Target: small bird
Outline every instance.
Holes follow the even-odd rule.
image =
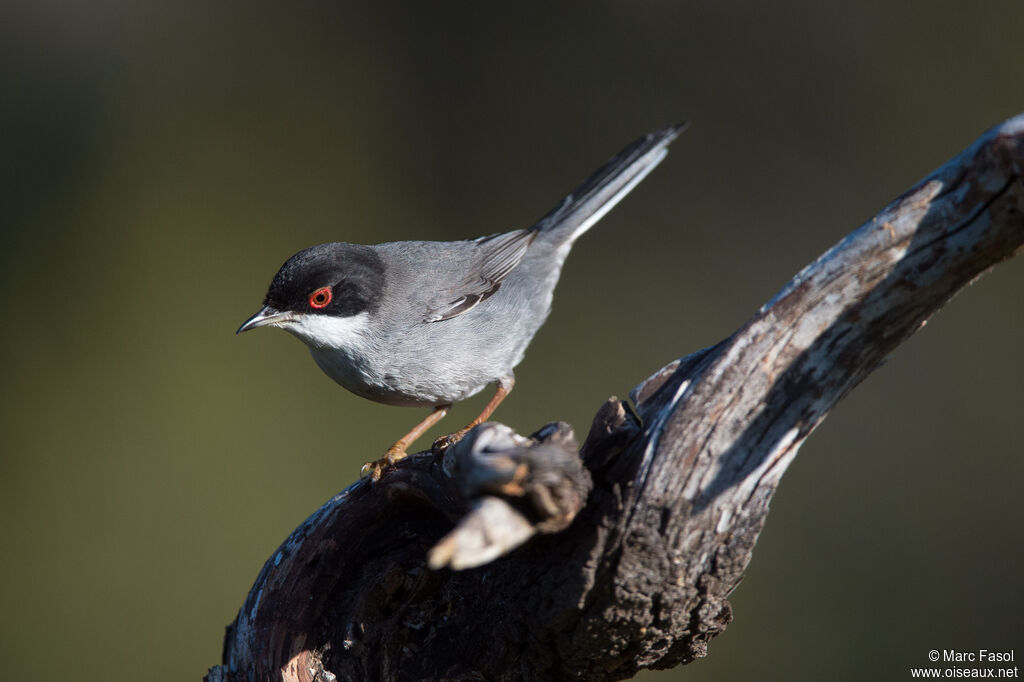
[[[671,126],[638,139],[608,161],[532,227],[461,241],[411,241],[364,245],[336,242],[309,247],[288,258],[273,278],[261,309],[241,325],[236,334],[266,325],[283,329],[305,342],[319,368],[340,385],[359,396],[388,405],[431,407],[433,412],[389,448],[382,459],[365,464],[361,472],[377,481],[385,470],[406,456],[407,447],[445,415],[452,405],[495,383],[497,391],[477,418],[463,428],[434,442],[435,450],[446,448],[489,417],[515,385],[513,370],[523,358],[527,346],[550,312],[553,294],[563,263],[576,239],[600,219],[665,158],[669,144],[687,125]]]

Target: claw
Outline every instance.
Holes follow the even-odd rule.
[[[450,434],[441,437],[434,441],[432,448],[433,452],[438,453],[443,452],[463,438],[471,429],[469,428],[464,428]]]
[[[369,477],[372,482],[378,482],[386,469],[392,468],[398,461],[408,456],[405,450],[396,446],[392,446],[388,450],[383,458],[375,461],[367,462],[361,467],[360,474],[361,477]]]
[[[514,378],[510,374],[500,378],[497,382],[497,390],[492,398],[478,417],[461,429],[438,439],[433,444],[432,449],[435,454],[440,454],[463,438],[467,433],[487,419],[510,392],[514,385]]]

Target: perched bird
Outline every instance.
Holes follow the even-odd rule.
[[[343,387],[364,398],[391,405],[433,407],[432,413],[389,448],[383,459],[365,464],[362,471],[376,480],[387,467],[406,456],[407,447],[446,414],[452,404],[472,396],[493,382],[498,389],[479,416],[465,427],[435,442],[435,449],[445,447],[488,418],[514,386],[514,371],[532,338],[548,316],[562,265],[575,240],[610,210],[662,161],[669,145],[686,124],[669,127],[640,138],[621,151],[530,228],[461,241],[405,241],[368,246],[339,242],[305,248],[288,259],[273,278],[261,309],[243,324],[237,333],[265,326],[280,327],[305,342],[319,368]]]

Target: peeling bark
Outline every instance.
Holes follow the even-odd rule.
[[[361,480],[333,498],[302,524],[268,560],[225,639],[223,664],[209,671],[208,680],[480,680],[625,679],[645,667],[666,668],[706,655],[707,645],[733,618],[727,596],[743,576],[778,482],[807,436],[836,404],[961,288],[1024,246],[1024,119],[1023,114],[988,132],[806,268],[728,340],[667,365],[632,391],[633,406],[613,398],[602,407],[578,455],[569,427],[550,424],[527,441],[490,423],[442,456],[428,453],[411,456],[376,484]]]

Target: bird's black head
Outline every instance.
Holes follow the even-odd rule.
[[[382,260],[371,247],[339,242],[312,246],[299,252],[285,262],[273,279],[263,304],[279,311],[349,317],[365,311],[372,312],[378,308],[384,287],[385,270]]]

